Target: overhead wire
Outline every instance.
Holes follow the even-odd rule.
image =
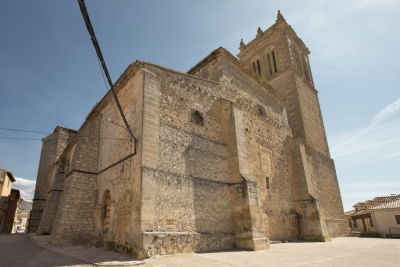
[[[91,38],[92,42],[97,54],[99,60],[101,64],[104,71],[104,75],[106,76],[107,80],[114,97],[116,103],[127,130],[132,138],[132,139],[136,141],[136,139],[130,127],[124,114],[117,95],[114,89],[114,87],[110,76],[104,59],[98,42],[95,35],[89,16],[84,0],[78,0],[78,1],[83,18],[85,22],[86,27]]]
[[[102,76],[103,80],[105,85],[106,91],[110,91],[109,90],[107,86],[107,83],[104,76],[103,70],[101,66],[100,60],[98,59],[99,66]]]
[[[21,132],[28,132],[35,133],[48,134],[52,134],[50,133],[37,131],[23,130],[19,129],[5,128],[1,128],[0,126],[0,130],[16,131]]]
[[[36,131],[24,130],[20,129],[4,128],[0,127],[0,130],[4,130],[20,132],[36,133],[47,134],[53,134],[51,133]],[[25,138],[7,137],[0,137],[0,139],[7,139],[24,140],[42,140],[42,138]],[[100,137],[100,139],[118,140],[129,140],[131,139],[125,138],[114,138]],[[111,122],[117,125],[126,130],[123,126],[119,125],[114,122]]]
[[[24,140],[43,140],[41,139],[37,139],[23,138],[8,138],[0,137],[0,139],[9,139]]]
[[[0,137],[0,139],[7,139],[22,140],[43,140],[43,138],[38,139],[32,138],[12,138],[4,137]],[[98,139],[114,140],[123,140],[127,141],[131,139],[125,138],[113,138],[101,137]]]

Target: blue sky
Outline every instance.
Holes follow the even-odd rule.
[[[181,71],[186,71],[213,50],[221,46],[226,48],[234,55],[238,53],[240,38],[246,43],[253,39],[259,26],[264,30],[274,23],[278,9],[311,51],[310,60],[315,84],[318,91],[331,154],[335,162],[345,210],[350,210],[354,203],[381,195],[400,194],[400,74],[400,35],[398,29],[400,22],[400,2],[396,0],[302,1],[260,1],[218,0],[188,1],[181,0],[117,1],[87,0],[88,11],[113,81],[117,79],[129,64],[137,59],[147,61]],[[50,132],[58,125],[74,129],[78,129],[93,106],[105,94],[106,89],[95,53],[81,16],[77,1],[26,1],[0,1],[0,127]],[[14,187],[23,190],[23,197],[31,199],[40,155],[41,140],[0,139],[0,167],[10,170],[19,178]],[[40,139],[45,135],[0,130],[0,138],[25,138]]]

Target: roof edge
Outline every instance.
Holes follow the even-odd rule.
[[[227,59],[246,74],[272,94],[279,100],[284,103],[288,103],[288,99],[286,98],[269,84],[267,80],[257,75],[253,72],[248,69],[240,62],[238,58],[231,54],[229,51],[222,47],[219,47],[213,51],[204,58],[187,72],[192,75],[198,71],[202,68],[207,64],[219,56],[223,56]]]

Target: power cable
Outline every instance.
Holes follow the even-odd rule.
[[[24,140],[43,140],[41,139],[36,139],[22,138],[6,138],[0,137],[0,139],[9,139]]]
[[[7,139],[22,140],[42,140],[42,139],[26,138],[14,138],[0,137],[0,139]],[[99,138],[99,139],[114,140],[123,140],[127,141],[131,139],[125,138],[101,138],[103,137]]]
[[[44,134],[51,134],[51,133],[36,131],[24,130],[18,129],[4,128],[0,128],[2,130],[14,131],[23,132],[39,133]]]
[[[100,60],[99,62],[99,58],[98,60],[99,66],[102,76],[106,89],[106,91],[110,90],[108,89],[106,81],[104,75],[101,65]]]
[[[137,141],[136,140],[136,139],[127,121],[117,96],[107,68],[99,45],[94,32],[89,16],[84,0],[78,0],[78,1],[83,18],[85,22],[86,27],[90,36],[100,62],[104,71],[104,75],[105,75],[108,81],[110,88],[112,92],[118,108],[122,117],[127,130],[131,136],[133,140]]]

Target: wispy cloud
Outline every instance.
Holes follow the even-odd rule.
[[[381,161],[398,156],[400,156],[400,152],[396,152],[396,153],[391,154],[377,159],[372,162],[375,162]]]
[[[343,142],[332,149],[332,151],[334,151],[343,146],[355,140],[369,131],[388,118],[398,111],[400,108],[400,98],[397,99],[397,100],[387,106],[379,112],[373,117],[369,126],[351,138]]]
[[[378,143],[376,143],[372,145],[366,146],[356,149],[355,149],[338,154],[331,156],[334,158],[336,158],[343,155],[349,154],[360,151],[372,148],[378,147],[378,146],[394,142],[399,141],[400,141],[400,138],[395,138],[397,139],[394,139]]]
[[[16,177],[16,181],[17,182],[13,183],[13,188],[16,189],[20,190],[21,198],[23,198],[25,200],[31,201],[33,198],[34,193],[35,189],[36,181],[29,180],[27,179]]]
[[[372,118],[371,125],[374,126],[378,124],[386,119],[399,110],[400,106],[400,99],[399,97],[396,101],[390,104],[385,108],[383,109],[376,115]]]
[[[364,182],[343,183],[340,186],[342,187],[340,188],[351,189],[353,190],[356,189],[360,191],[373,191],[380,190],[384,189],[384,190],[393,188],[395,189],[396,188],[400,189],[400,182],[367,182],[363,181]]]

